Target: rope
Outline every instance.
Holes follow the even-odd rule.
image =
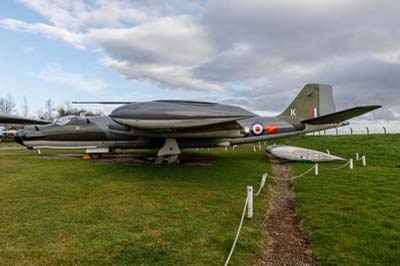
[[[342,165],[338,167],[333,168],[329,167],[325,167],[321,166],[320,165],[321,169],[330,170],[338,170],[343,168],[349,164],[350,162],[350,160],[348,161]]]
[[[307,174],[312,171],[315,167],[315,163],[312,167],[303,173],[297,176],[296,176],[289,178],[280,177],[270,176],[272,179],[279,180],[293,180],[301,177]]]
[[[247,195],[246,199],[245,204],[242,215],[240,223],[237,231],[236,236],[229,254],[225,263],[224,266],[227,266],[232,256],[236,246],[241,230],[242,229],[245,216],[248,205],[248,201],[249,199]],[[262,177],[258,191],[255,195],[254,193],[253,196],[258,197],[261,192],[263,188],[265,185],[266,179],[268,175],[266,172]]]
[[[241,218],[239,226],[237,231],[236,236],[228,256],[224,265],[224,266],[228,265],[233,254],[240,235],[248,205],[249,198],[247,195],[246,199]],[[316,163],[314,165],[303,173],[299,175],[289,178],[284,178],[272,176],[270,176],[271,179],[280,180],[288,180],[288,181],[296,179],[301,177],[311,172],[316,167]],[[261,193],[262,189],[265,185],[266,179],[269,176],[266,172],[262,177],[261,181],[260,186],[256,194],[252,195],[256,197]],[[340,166],[335,168],[323,167],[319,166],[323,169],[330,170],[338,170],[345,167],[346,166],[350,163],[349,159],[347,162]],[[358,160],[362,160],[362,157],[361,159]]]
[[[313,170],[314,168],[315,170],[315,163],[311,168],[302,174],[297,176],[292,177],[292,179],[296,179],[301,177],[307,174]]]
[[[242,228],[246,212],[246,211],[248,204],[248,197],[246,197],[246,200],[242,215],[241,219],[236,235],[235,239],[229,254],[225,263],[224,266],[226,266],[228,265],[231,258],[235,249],[240,233]]]

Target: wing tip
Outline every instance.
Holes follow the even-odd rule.
[[[359,107],[364,108],[374,110],[384,107],[381,105],[364,105],[366,106],[361,106]]]

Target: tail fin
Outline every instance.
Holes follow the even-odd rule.
[[[330,85],[322,84],[307,84],[283,113],[278,116],[285,120],[295,121],[299,122],[303,120],[312,119],[321,116],[336,112],[336,109],[332,93],[332,88]]]

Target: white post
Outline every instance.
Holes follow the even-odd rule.
[[[39,148],[37,151],[39,156],[40,154],[41,156],[41,150]]]
[[[247,215],[248,219],[251,219],[253,216],[253,187],[251,186],[247,186],[247,203],[248,211]]]
[[[315,175],[318,175],[318,169],[319,171],[318,167],[318,163],[315,163]]]
[[[260,152],[261,150],[261,143],[259,141],[258,145]]]
[[[225,147],[225,152],[227,152],[228,147]]]
[[[253,151],[256,152],[256,148],[257,147],[253,146]]]
[[[358,162],[359,158],[359,153],[356,153],[356,159]]]
[[[266,141],[264,141],[264,147],[266,147]]]
[[[350,171],[351,170],[355,169],[354,168],[353,161],[352,157],[349,162]]]
[[[362,157],[362,163],[365,168],[366,165],[366,157],[364,154]]]
[[[261,187],[263,188],[265,185],[268,174],[266,173],[262,176]]]

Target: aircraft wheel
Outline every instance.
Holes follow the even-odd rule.
[[[170,164],[178,163],[178,155],[171,155],[167,157],[166,159],[169,165]]]
[[[90,154],[91,159],[99,159],[103,156],[102,155],[101,153],[92,153],[94,154]]]
[[[179,162],[178,157],[180,155],[168,155],[166,156],[158,156],[155,162],[157,164],[162,164],[164,162],[168,162],[166,163],[171,164],[178,163]]]

